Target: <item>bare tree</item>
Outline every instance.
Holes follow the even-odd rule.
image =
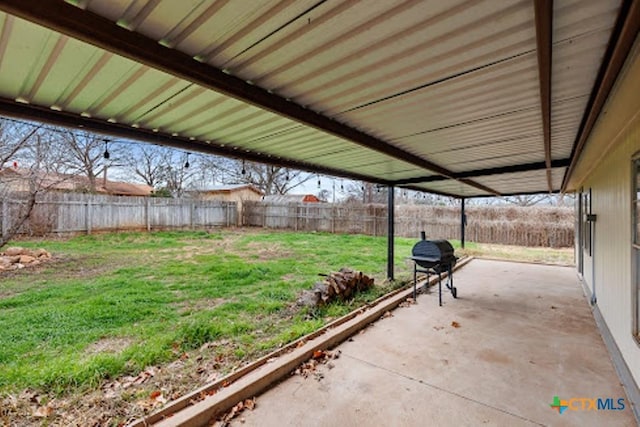
[[[346,203],[363,203],[367,204],[372,203],[385,203],[387,199],[387,189],[378,185],[366,182],[352,182],[347,184],[346,189],[347,196],[345,200]]]
[[[171,163],[173,149],[152,145],[145,144],[141,145],[130,146],[127,150],[127,154],[122,162],[126,171],[130,174],[141,180],[147,185],[155,189],[157,189],[165,183],[167,165],[168,167]]]
[[[98,135],[85,132],[72,132],[68,131],[62,133],[63,138],[59,147],[61,159],[63,158],[68,169],[72,172],[83,176],[88,179],[87,191],[95,193],[97,189],[98,176],[103,175],[106,181],[107,168],[117,162],[121,156],[119,152],[118,145],[114,144],[109,145],[109,139]]]
[[[68,176],[61,173],[62,164],[53,148],[57,142],[58,134],[34,125],[18,124],[4,120],[0,120],[0,198],[2,202],[2,219],[3,225],[0,237],[0,247],[6,245],[23,227],[28,220],[32,218],[38,197],[42,193],[64,181]],[[10,200],[12,204],[12,209],[8,209]]]
[[[197,171],[191,163],[189,153],[173,151],[165,159],[162,168],[161,176],[163,177],[164,187],[173,197],[182,197],[187,189],[193,185],[192,179],[196,175]]]
[[[281,194],[287,194],[293,189],[312,179],[313,175],[307,173],[302,171],[277,166],[234,159],[218,158],[214,164],[209,164],[209,168],[214,168],[218,171],[218,175],[223,183],[230,184],[250,184],[263,191],[266,195]]]
[[[550,199],[549,194],[535,194],[531,195],[520,195],[504,197],[502,199],[504,202],[518,206],[525,207],[532,206],[538,204],[549,203]]]

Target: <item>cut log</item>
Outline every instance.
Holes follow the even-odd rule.
[[[305,291],[299,299],[297,304],[305,306],[318,306],[329,303],[334,300],[347,300],[354,296],[355,293],[365,291],[374,284],[374,279],[359,271],[355,271],[349,268],[343,267],[337,272],[333,272],[329,274],[318,274],[324,278],[324,281],[315,283],[311,291]]]

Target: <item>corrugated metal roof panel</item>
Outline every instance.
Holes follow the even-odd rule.
[[[123,26],[258,85],[414,155],[455,172],[540,162],[545,159],[533,4],[528,0],[491,1],[475,0],[392,0],[383,2],[266,0],[252,5],[226,0],[203,0],[195,2],[146,0],[77,0],[72,2]],[[84,113],[97,118],[237,148],[239,155],[247,151],[365,175],[381,180],[414,178],[433,174],[416,164],[390,156],[177,77],[13,17],[0,12],[0,96],[77,114]],[[554,2],[551,102],[551,146],[553,159],[568,158],[621,2],[558,0]],[[546,191],[545,170],[477,179],[479,183],[510,191]],[[421,184],[424,188],[467,196],[485,193],[459,181],[447,180]],[[558,188],[563,167],[552,170],[553,186]]]
[[[552,91],[551,144],[553,158],[568,158],[571,152],[601,61],[607,46],[620,4],[616,1],[587,0],[581,1],[564,0],[554,2],[553,33]],[[562,128],[563,132],[557,132],[558,128]],[[560,102],[566,100],[572,101],[567,103]]]
[[[455,194],[465,197],[487,196],[491,196],[491,194],[482,191],[455,180],[445,180],[434,182],[417,184],[412,186],[414,188],[419,188],[429,192],[429,191],[438,193]]]
[[[509,173],[501,175],[494,175],[475,178],[475,180],[485,185],[496,187],[503,194],[525,193],[538,192],[548,192],[548,188],[546,182],[546,170],[538,170],[534,171],[521,172],[513,173]],[[562,174],[566,168],[552,168],[552,178],[555,184],[558,179],[562,180]]]

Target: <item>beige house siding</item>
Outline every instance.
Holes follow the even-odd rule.
[[[220,201],[235,202],[237,206],[237,225],[240,226],[242,221],[243,203],[245,201],[254,201],[261,200],[263,196],[255,191],[255,190],[248,187],[230,190],[220,190],[205,192],[201,193],[200,198],[204,200],[215,200]]]
[[[634,302],[637,293],[632,246],[632,159],[640,149],[640,115],[636,114],[634,119],[624,125],[622,133],[615,133],[615,145],[582,183],[583,189],[592,191],[592,212],[597,215],[595,238],[595,283],[598,307],[637,384],[640,384],[640,347],[633,335],[635,311]],[[592,258],[585,253],[583,278],[593,292]],[[592,144],[610,145],[612,141],[594,140]]]
[[[576,245],[576,255],[584,254],[583,280],[592,294],[595,289],[599,311],[636,384],[640,384],[640,346],[635,337],[637,286],[636,264],[634,260],[632,207],[633,193],[632,159],[640,152],[640,56],[640,41],[637,42],[594,128],[577,165],[568,183],[569,190],[591,190],[592,213],[596,214],[594,251],[591,256]]]

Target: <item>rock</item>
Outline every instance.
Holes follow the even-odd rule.
[[[20,247],[8,247],[3,253],[7,256],[18,256],[27,253],[27,249]]]
[[[15,263],[17,264],[14,264],[17,269],[21,269],[25,268],[25,265],[24,265],[20,263]]]
[[[36,259],[36,258],[30,255],[21,255],[19,258],[19,263],[22,264],[28,264],[33,263]]]

